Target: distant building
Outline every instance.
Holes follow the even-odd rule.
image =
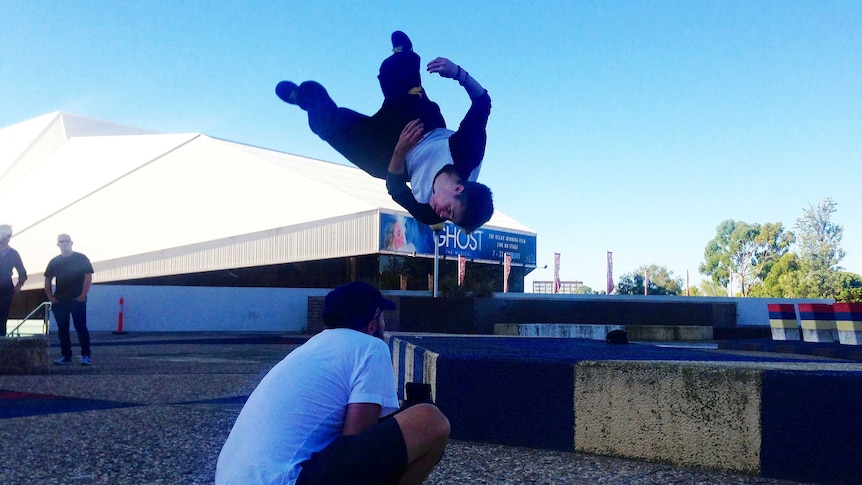
[[[558,293],[563,294],[573,294],[578,293],[578,289],[584,287],[583,281],[560,281],[560,289]],[[554,281],[533,281],[533,293],[546,294],[554,294]]]
[[[498,210],[486,225],[469,235],[450,223],[437,233],[416,221],[388,195],[384,181],[374,178],[356,167],[317,160],[194,133],[162,134],[56,111],[0,129],[0,222],[14,226],[12,244],[21,254],[30,274],[25,286],[25,307],[31,309],[44,299],[44,267],[58,252],[55,242],[59,233],[72,235],[76,250],[88,255],[95,270],[93,284],[172,286],[330,288],[347,281],[368,281],[384,289],[428,290],[433,272],[435,244],[441,257],[440,278],[456,281],[458,256],[468,259],[467,280],[483,275],[493,291],[502,291],[504,255],[511,255],[510,291],[524,291],[524,277],[536,266],[536,233]]]

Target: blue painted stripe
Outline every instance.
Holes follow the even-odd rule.
[[[835,312],[835,320],[852,321],[862,321],[862,312],[855,312],[852,311],[848,312]]]
[[[796,314],[795,309],[791,311],[769,311],[769,318],[771,319],[792,320],[796,321]]]
[[[835,316],[834,312],[812,312],[800,311],[800,320],[834,320]]]

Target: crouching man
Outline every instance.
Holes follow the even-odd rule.
[[[399,411],[391,355],[383,337],[385,326],[383,310],[396,308],[379,291],[366,283],[355,282],[334,288],[325,298],[323,314],[326,329],[290,353],[265,376],[244,405],[218,458],[215,484],[273,484],[322,485],[333,484],[421,484],[441,458],[450,431],[448,419],[433,404],[419,404]]]

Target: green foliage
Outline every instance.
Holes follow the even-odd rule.
[[[699,287],[694,288],[695,292],[692,292],[692,296],[720,296],[722,297],[727,296],[727,287],[720,284],[710,279],[701,280]]]
[[[796,253],[786,253],[772,267],[762,282],[752,286],[749,296],[762,297],[795,298],[804,298],[813,297],[813,289],[806,279],[807,267],[805,261],[801,260]]]
[[[842,272],[839,264],[846,254],[840,246],[843,235],[843,227],[832,222],[832,216],[836,211],[837,203],[830,198],[825,198],[816,206],[809,206],[795,224],[795,234],[784,230],[780,224],[770,223],[762,225],[727,220],[718,225],[716,237],[708,243],[705,252],[706,261],[700,265],[700,272],[710,276],[709,285],[711,289],[702,284],[705,293],[725,287],[733,274],[737,275],[734,282],[739,282],[744,296],[799,298],[833,298],[839,301],[862,301],[862,277],[852,273]],[[793,242],[797,242],[797,252],[788,252]]]
[[[585,285],[583,285],[574,289],[571,294],[580,294],[589,295],[600,294],[596,292],[590,287]]]
[[[682,278],[678,277],[673,277],[673,272],[664,267],[653,264],[642,266],[631,273],[624,274],[620,279],[616,287],[617,293],[620,294],[644,295],[644,274],[648,271],[649,283],[648,295],[678,295],[682,292],[683,284]]]
[[[816,206],[810,206],[796,222],[796,228],[799,233],[799,255],[807,263],[807,278],[814,287],[815,296],[826,298],[837,298],[844,288],[845,281],[841,276],[839,264],[846,254],[840,246],[843,235],[843,226],[833,223],[831,219],[836,210],[837,203],[827,197]]]
[[[788,251],[794,240],[794,235],[790,232],[785,231],[781,223],[751,224],[742,221],[726,220],[717,226],[716,235],[707,245],[704,252],[706,261],[700,265],[699,270],[702,274],[708,275],[716,287],[726,288],[732,281],[738,283],[743,296],[747,295],[751,287],[761,281],[768,273],[775,261]]]
[[[862,303],[862,276],[854,273],[846,272],[842,272],[840,277],[841,281],[840,291],[836,297],[836,301],[847,302],[858,302]]]

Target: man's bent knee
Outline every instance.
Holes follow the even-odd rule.
[[[444,442],[448,439],[450,432],[450,423],[444,414],[440,411],[438,407],[432,404],[422,403],[413,406],[397,414],[395,418],[398,422],[409,448],[411,442],[420,441],[440,441]]]

